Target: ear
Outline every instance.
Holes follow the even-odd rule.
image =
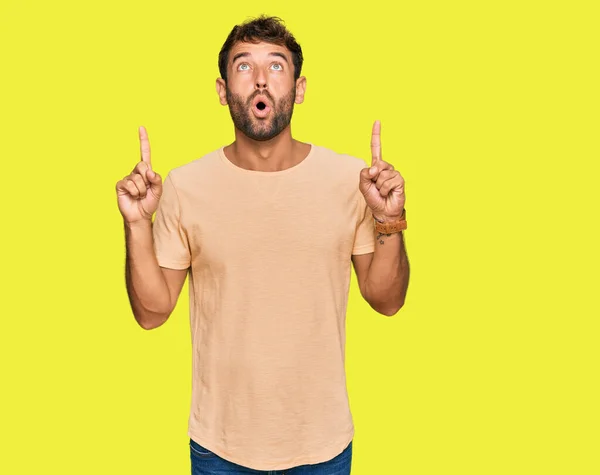
[[[295,103],[299,104],[303,103],[304,99],[304,96],[306,88],[306,77],[302,76],[296,80],[296,94]]]
[[[219,98],[221,105],[227,105],[226,89],[226,85],[225,81],[221,78],[217,78],[216,83],[216,90],[219,96]]]

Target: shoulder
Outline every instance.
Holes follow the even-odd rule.
[[[195,184],[204,177],[210,176],[214,176],[214,172],[219,166],[220,159],[219,156],[219,148],[189,162],[183,164],[171,169],[168,173],[165,179],[168,177],[173,185],[177,188],[192,184]]]
[[[324,164],[334,167],[338,170],[346,171],[349,173],[359,173],[361,169],[368,167],[368,165],[364,159],[347,153],[342,153],[320,145],[313,145],[315,148],[315,152],[319,157],[320,166]]]
[[[359,184],[361,170],[368,166],[365,160],[352,154],[339,152],[323,146],[316,146],[315,152],[317,155],[314,163],[318,168],[317,180],[324,186],[322,188],[332,195],[347,202],[357,202],[360,194]]]

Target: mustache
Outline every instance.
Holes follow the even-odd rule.
[[[269,100],[274,106],[275,102],[273,98],[267,90],[266,90],[262,92],[261,91],[257,91],[250,96],[248,100],[248,105],[251,105],[254,99],[258,96],[264,96],[269,99]]]

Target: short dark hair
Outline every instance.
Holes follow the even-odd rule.
[[[296,81],[300,76],[303,60],[302,49],[293,36],[284,25],[282,20],[277,17],[261,15],[257,18],[249,20],[239,25],[234,26],[222,47],[219,56],[218,63],[221,77],[226,83],[227,79],[227,67],[230,50],[236,42],[249,42],[254,43],[265,42],[287,47],[286,48],[291,52],[294,69],[294,77]]]

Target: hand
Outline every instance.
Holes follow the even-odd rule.
[[[372,160],[371,167],[362,169],[360,175],[359,188],[365,198],[366,202],[375,218],[380,221],[397,221],[402,215],[405,203],[404,180],[400,173],[394,170],[394,166],[383,161],[381,157],[381,150],[380,133],[381,125],[378,120],[373,124],[371,144]]]
[[[143,220],[147,220],[151,221],[152,216],[157,209],[160,198],[162,194],[162,180],[159,174],[152,171],[150,156],[150,146],[147,132],[143,126],[139,128],[139,132],[141,155],[141,160],[133,170],[131,174],[125,177],[116,184],[116,188],[118,201],[118,207],[124,219],[127,223],[137,222]]]

